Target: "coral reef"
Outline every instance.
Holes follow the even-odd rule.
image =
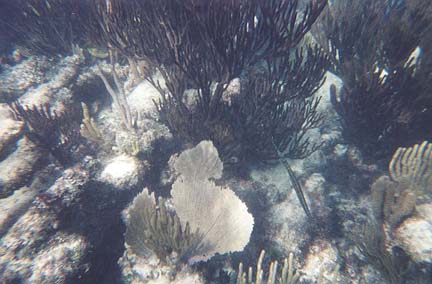
[[[15,65],[14,66],[3,64],[0,74],[0,79],[2,83],[0,85],[0,91],[1,95],[0,100],[3,103],[12,101],[16,99],[32,87],[34,87],[45,82],[50,79],[50,67],[52,67],[47,57],[39,56],[41,57],[30,57]]]
[[[18,189],[26,184],[31,176],[40,168],[40,163],[43,159],[43,155],[33,143],[26,138],[22,138],[17,141],[15,151],[10,154],[0,162],[0,196],[5,197],[11,194],[13,191]]]
[[[61,223],[60,215],[78,202],[79,189],[89,180],[88,172],[80,168],[67,169],[64,174],[56,180],[54,184],[42,194],[36,192],[41,184],[36,183],[29,188],[29,196],[37,195],[37,198],[26,201],[27,204],[16,204],[13,208],[18,211],[15,216],[16,222],[10,225],[7,231],[2,233],[2,240],[0,246],[0,273],[5,283],[16,283],[24,280],[28,283],[41,283],[46,282],[65,283],[79,277],[88,267],[89,244],[87,239],[79,234],[60,231]],[[18,210],[26,208],[22,212]]]
[[[223,0],[36,0],[0,1],[0,283],[161,283],[170,284],[236,283],[430,283],[432,269],[432,152],[431,139],[432,2],[427,0]]]
[[[0,104],[0,118],[2,122],[0,125],[0,157],[4,156],[14,145],[21,135],[24,129],[24,123],[21,122],[14,119],[13,118],[8,109],[7,105],[3,104]]]
[[[20,215],[30,206],[36,194],[31,188],[23,187],[18,190],[14,191],[13,195],[6,198],[2,198],[0,201],[0,209],[1,207],[0,216],[0,236],[3,236]]]
[[[401,247],[405,251],[409,253],[411,258],[417,263],[426,264],[432,264],[432,203],[427,203],[416,206],[417,214],[407,219],[399,226],[395,232],[395,238],[394,243]]]

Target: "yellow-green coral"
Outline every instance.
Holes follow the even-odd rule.
[[[81,135],[87,139],[91,141],[101,145],[103,144],[103,140],[102,135],[97,126],[93,118],[91,118],[89,109],[87,105],[83,102],[81,103],[83,114],[83,118],[81,126]]]

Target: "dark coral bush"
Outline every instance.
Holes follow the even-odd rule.
[[[315,32],[317,39],[331,56],[334,72],[343,79],[344,85],[341,90],[332,89],[333,102],[342,122],[346,139],[357,146],[367,158],[388,160],[397,147],[409,145],[431,137],[432,129],[431,78],[432,70],[430,62],[431,52],[427,45],[431,37],[431,20],[427,18],[427,8],[432,6],[424,0],[412,1],[406,6],[404,1],[391,2],[366,0],[368,1],[337,1],[324,12]]]
[[[25,122],[25,136],[42,150],[50,154],[63,166],[67,166],[73,163],[75,158],[75,152],[81,144],[82,140],[80,129],[81,112],[77,111],[66,111],[59,113],[51,109],[50,105],[48,104],[38,106],[34,105],[30,106],[26,106],[17,101],[9,104],[11,110],[17,119]]]
[[[316,150],[319,145],[312,145],[306,137],[307,130],[318,126],[323,117],[316,112],[319,100],[311,98],[323,82],[324,72],[327,68],[328,58],[321,50],[310,45],[300,48],[303,39],[327,4],[327,0],[314,0],[300,8],[299,0],[229,0],[225,1],[167,0],[98,0],[92,1],[49,0],[45,1],[20,1],[21,10],[17,27],[28,35],[23,44],[35,52],[50,55],[69,53],[74,45],[87,46],[98,46],[110,49],[111,54],[119,54],[118,62],[129,62],[132,73],[139,74],[137,62],[145,60],[149,71],[144,75],[160,91],[162,98],[157,104],[161,119],[180,141],[196,143],[207,138],[213,140],[225,161],[234,157],[242,160],[248,158],[275,159],[279,150],[285,157],[302,158]],[[240,77],[240,90],[233,96],[227,89],[230,83]],[[191,104],[186,90],[196,90]],[[156,72],[162,76],[163,83],[152,76]]]
[[[19,45],[29,49],[31,53],[41,54],[51,56],[71,54],[74,50],[75,46],[79,44],[84,44],[83,35],[85,20],[88,16],[87,11],[89,6],[89,2],[84,0],[75,1],[67,0],[48,0],[44,1],[36,0],[20,0],[14,3],[9,17],[13,17],[14,24],[13,28],[15,32],[20,34],[18,41]]]
[[[162,99],[157,104],[161,119],[170,129],[174,136],[185,142],[196,143],[205,139],[212,139],[225,161],[234,157],[241,159],[249,158],[270,159],[277,158],[276,146],[286,156],[294,158],[307,156],[319,146],[310,144],[304,136],[308,129],[318,126],[322,118],[316,111],[318,100],[309,99],[322,84],[324,72],[327,66],[327,57],[318,49],[310,46],[303,50],[297,49],[301,41],[326,5],[326,0],[311,1],[300,14],[297,0],[245,1],[240,0],[218,1],[180,1],[176,0],[156,1],[131,1],[111,0],[107,6],[105,1],[97,1],[95,12],[99,21],[93,38],[117,49],[126,57],[145,59],[151,67],[163,76],[165,88],[152,78],[147,78],[162,93]],[[232,80],[241,77],[241,87],[238,94],[228,94],[227,89]],[[188,89],[195,89],[194,99],[188,103]]]

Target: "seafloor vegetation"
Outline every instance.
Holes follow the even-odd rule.
[[[0,1],[0,283],[225,283],[250,284],[337,283],[432,283],[432,143],[432,83],[432,1],[423,0],[24,0]]]

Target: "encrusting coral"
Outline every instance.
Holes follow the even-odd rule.
[[[156,205],[154,194],[149,194],[147,188],[136,197],[126,214],[127,229],[126,234],[126,242],[136,254],[146,256],[150,250],[157,254],[162,260],[174,262],[176,260],[192,263],[199,261],[206,261],[217,253],[221,254],[236,251],[241,251],[248,244],[254,223],[253,216],[249,213],[246,205],[228,188],[215,185],[211,178],[221,178],[223,167],[216,149],[210,141],[203,141],[193,149],[187,150],[178,156],[174,163],[174,167],[179,175],[173,185],[171,193],[173,206],[175,211],[170,212],[165,205],[164,199],[160,198]]]

